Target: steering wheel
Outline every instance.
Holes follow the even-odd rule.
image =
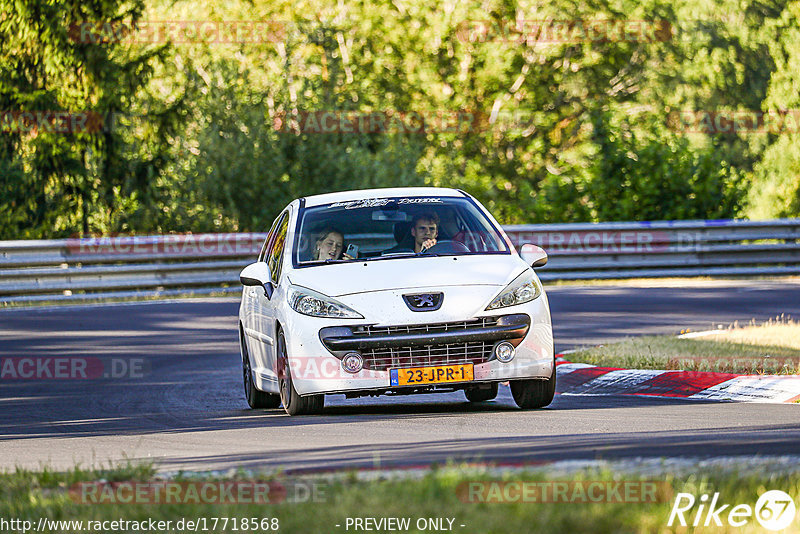
[[[424,252],[427,252],[439,254],[446,253],[461,253],[470,252],[470,249],[464,244],[459,241],[447,240],[442,240],[437,242],[434,246]]]

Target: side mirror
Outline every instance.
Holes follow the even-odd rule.
[[[240,282],[246,286],[259,286],[263,287],[267,298],[271,298],[274,288],[272,283],[270,270],[266,262],[257,262],[249,265],[242,270],[240,274]]]
[[[520,250],[520,257],[534,269],[546,265],[548,258],[547,253],[541,247],[531,244],[523,244]]]

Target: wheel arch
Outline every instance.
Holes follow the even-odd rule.
[[[275,360],[275,371],[279,378],[283,377],[285,370],[283,366],[289,363],[287,362],[283,362],[279,357],[278,341],[279,335],[283,332],[285,338],[285,330],[280,320],[276,317],[274,327],[274,342],[272,346]],[[286,352],[286,361],[289,357],[287,344],[284,341],[284,349]]]
[[[239,329],[240,351],[240,356],[243,362],[245,353],[249,356],[250,351],[247,345],[246,335],[245,334],[243,325],[240,318],[239,323]],[[250,363],[252,364],[252,360]]]
[[[278,351],[277,346],[278,338],[280,333],[283,332],[285,337],[285,333],[286,331],[282,324],[281,320],[276,317],[274,327],[273,337],[274,341],[273,345],[274,354],[277,362]],[[288,344],[286,347],[287,355],[288,358]]]

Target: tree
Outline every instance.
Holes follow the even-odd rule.
[[[126,43],[123,29],[133,30],[144,8],[142,0],[57,1],[27,0],[19,2],[0,0],[0,109],[9,110],[5,117],[18,117],[2,140],[1,166],[14,171],[4,175],[2,187],[12,192],[0,199],[3,211],[8,214],[1,224],[4,235],[54,236],[78,233],[119,231],[125,229],[126,214],[120,205],[146,195],[150,182],[164,163],[165,137],[178,104],[167,105],[160,99],[147,98],[146,84],[153,72],[153,64],[167,55],[166,45],[143,51]],[[124,132],[118,119],[145,111],[148,115],[148,124]],[[56,112],[64,113],[69,127],[60,132]],[[150,148],[149,153],[143,153],[140,147]]]

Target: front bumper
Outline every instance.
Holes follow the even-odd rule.
[[[546,295],[529,303],[508,308],[500,316],[496,311],[458,322],[467,326],[459,329],[442,328],[421,332],[426,325],[415,324],[388,326],[358,324],[344,327],[341,321],[326,320],[321,324],[321,320],[293,314],[291,325],[287,325],[287,347],[294,385],[299,394],[330,394],[373,391],[377,393],[407,389],[390,386],[390,369],[468,363],[474,364],[474,380],[469,382],[441,384],[433,387],[457,388],[484,383],[518,379],[549,378],[554,370],[552,327]],[[342,369],[340,360],[349,350],[362,353],[366,366],[359,373],[350,374]],[[500,341],[509,341],[516,347],[514,359],[506,364],[494,358],[494,346]],[[436,323],[432,320],[432,326],[452,323]],[[292,332],[304,332],[301,337]]]

